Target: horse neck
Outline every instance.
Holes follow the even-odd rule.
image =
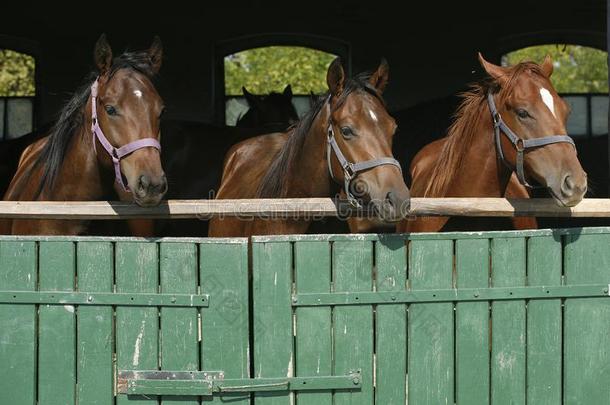
[[[90,98],[84,110],[85,116],[81,124],[72,135],[68,148],[53,191],[53,199],[78,200],[86,201],[100,199],[111,191],[110,187],[104,186],[106,178],[103,173],[108,170],[101,167],[100,161],[93,146],[93,140],[91,132],[91,100]],[[97,153],[104,153],[104,149],[98,143]]]
[[[330,108],[328,102],[320,111],[314,120],[308,133],[305,137],[304,144],[296,162],[292,164],[288,174],[287,195],[293,197],[326,197],[331,195],[331,181],[328,169],[326,156],[327,140],[327,130],[330,112]]]
[[[512,172],[498,159],[494,138],[493,123],[486,103],[482,103],[483,107],[479,111],[479,119],[471,142],[463,158],[459,173],[450,186],[446,196],[457,196],[503,197]]]

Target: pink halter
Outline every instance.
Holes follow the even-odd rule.
[[[120,160],[124,157],[139,149],[147,147],[153,147],[160,151],[161,149],[160,143],[155,138],[144,138],[129,143],[121,147],[117,148],[112,145],[105,136],[98,122],[96,105],[98,93],[98,79],[91,85],[92,108],[92,125],[93,147],[96,154],[96,137],[100,143],[112,159],[114,167],[116,181],[126,192],[130,192],[129,188],[124,184],[120,168]]]

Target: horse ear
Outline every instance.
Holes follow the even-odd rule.
[[[343,91],[344,84],[345,80],[345,74],[342,65],[340,57],[337,57],[330,65],[328,69],[327,76],[327,84],[330,91],[331,95],[336,96],[340,95]]]
[[[380,94],[384,91],[389,79],[389,66],[385,58],[382,58],[380,64],[375,72],[371,76],[369,80],[370,84],[377,89]]]
[[[151,61],[151,65],[154,73],[157,74],[161,68],[163,53],[163,47],[159,36],[155,35],[152,43],[148,51],[149,56]]]
[[[257,103],[258,101],[256,96],[252,94],[243,86],[242,87],[242,91],[245,98],[247,102],[250,107],[254,107]]]
[[[112,54],[112,50],[106,38],[106,34],[102,34],[97,41],[94,50],[94,59],[96,66],[101,74],[103,74],[111,68],[113,55]]]
[[[493,78],[502,84],[507,80],[507,76],[504,68],[500,66],[494,64],[485,60],[481,53],[479,51],[478,55],[479,61],[484,70]]]
[[[550,78],[553,72],[554,68],[552,58],[550,54],[547,54],[541,66],[542,71],[547,78]]]
[[[283,94],[286,98],[291,99],[293,95],[292,89],[290,84],[288,84],[285,88],[283,92]]]

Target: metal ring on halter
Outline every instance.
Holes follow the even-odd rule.
[[[161,144],[154,138],[145,138],[134,141],[118,148],[114,147],[107,139],[98,123],[97,112],[97,101],[99,80],[98,76],[91,87],[92,109],[92,132],[94,153],[97,153],[96,146],[96,138],[104,149],[110,156],[112,160],[114,168],[116,181],[126,192],[130,192],[129,188],[124,184],[120,168],[120,160],[126,156],[142,148],[151,147],[161,151]]]
[[[345,157],[336,141],[334,134],[333,126],[331,121],[328,128],[327,147],[327,162],[330,175],[333,180],[339,182],[334,175],[332,168],[331,153],[332,151],[343,169],[344,179],[344,189],[348,200],[355,208],[362,208],[361,204],[355,196],[351,193],[350,187],[352,180],[356,177],[359,172],[365,171],[378,166],[385,165],[394,165],[402,172],[401,165],[396,159],[389,157],[384,157],[376,159],[368,160],[364,162],[352,163]]]
[[[544,146],[556,143],[569,143],[575,148],[575,144],[571,137],[564,135],[552,135],[539,138],[529,139],[525,139],[521,138],[513,132],[503,120],[496,107],[492,92],[490,91],[487,96],[488,105],[492,116],[494,131],[494,137],[498,156],[505,166],[515,171],[521,184],[529,188],[542,188],[539,186],[533,186],[528,183],[525,178],[524,161],[524,155],[527,150]],[[502,147],[500,136],[503,133],[513,145],[517,153],[515,167],[512,167],[506,159]]]

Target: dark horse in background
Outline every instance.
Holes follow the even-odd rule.
[[[94,53],[97,70],[91,73],[85,83],[75,94],[62,110],[60,117],[49,133],[28,146],[21,155],[17,170],[4,196],[4,200],[20,201],[33,200],[55,200],[59,201],[117,199],[134,202],[143,206],[157,205],[167,191],[167,183],[161,163],[159,140],[160,116],[163,110],[163,103],[152,82],[161,65],[162,45],[157,37],[148,51],[124,53],[115,59],[103,34],[96,44]],[[33,220],[0,220],[0,234],[80,234],[88,231],[88,222],[75,220]]]
[[[397,125],[387,111],[381,95],[388,81],[389,67],[384,60],[374,73],[347,79],[339,58],[328,67],[327,82],[329,91],[301,121],[287,132],[267,134],[238,143],[229,152],[225,160],[221,185],[217,199],[331,197],[340,192],[356,203],[372,203],[380,221],[393,223],[404,217],[409,200],[409,192],[404,182],[400,166],[392,156],[392,140]],[[280,234],[305,233],[311,224],[311,219],[267,219],[213,218],[210,222],[209,236],[245,236],[261,234]],[[350,221],[351,232],[367,231],[358,221]]]
[[[296,110],[292,102],[293,95],[290,83],[285,88],[282,93],[272,92],[266,95],[256,95],[251,93],[244,87],[241,88],[249,107],[248,111],[243,115],[238,118],[236,126],[240,128],[263,128],[267,127],[271,130],[284,130],[297,122],[299,118]]]
[[[411,164],[412,194],[419,197],[502,197],[506,192],[514,171],[520,174],[519,181],[524,184],[532,183],[542,185],[560,206],[573,206],[582,199],[587,189],[587,177],[578,160],[574,143],[565,133],[569,107],[557,94],[550,81],[553,65],[549,57],[540,65],[530,62],[524,62],[512,67],[504,68],[486,61],[479,55],[481,64],[488,75],[488,79],[475,85],[466,93],[447,136],[428,145],[418,152]],[[448,217],[424,217],[402,222],[396,229],[400,232],[414,232],[447,230]],[[459,229],[472,229],[473,224],[470,218],[467,224],[458,225]],[[459,223],[460,218],[454,218],[449,226]]]
[[[163,165],[166,171],[169,184],[168,199],[213,199],[220,185],[224,157],[232,145],[261,134],[278,131],[285,131],[299,119],[292,103],[292,91],[289,84],[282,93],[272,93],[268,95],[254,95],[243,89],[244,95],[250,107],[246,114],[241,118],[236,127],[215,125],[206,123],[163,120],[162,128]],[[155,234],[166,236],[205,236],[208,232],[208,220],[166,220],[154,221]]]

